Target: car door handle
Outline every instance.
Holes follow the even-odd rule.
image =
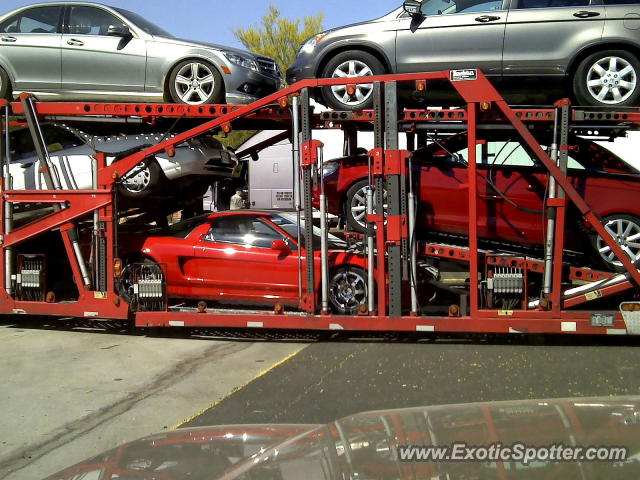
[[[17,38],[13,36],[2,36],[0,39],[4,42],[10,42],[12,43],[17,41]]]
[[[574,12],[573,16],[579,18],[587,18],[599,16],[600,14],[599,12],[589,11],[580,11],[575,13]]]
[[[84,46],[84,42],[81,41],[76,39],[69,39],[67,42],[68,45],[75,46]]]
[[[483,16],[476,17],[475,20],[482,23],[486,23],[498,20],[501,18],[499,16],[485,15],[481,15]]]

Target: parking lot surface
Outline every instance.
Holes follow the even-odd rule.
[[[320,343],[310,345],[294,357],[224,400],[217,406],[188,422],[186,426],[246,423],[326,423],[361,411],[447,404],[509,400],[595,396],[640,395],[640,379],[636,373],[640,355],[637,342],[606,339],[537,337],[514,339],[505,336],[491,339],[472,337],[468,339],[442,339],[434,343],[370,342]]]
[[[173,427],[224,397],[304,346],[296,343],[269,343],[216,341],[193,338],[161,338],[77,329],[50,330],[6,324],[0,327],[0,374],[4,382],[0,394],[0,478],[11,480],[32,480],[39,479],[120,444]]]
[[[552,337],[440,337],[436,339],[396,338],[365,340],[343,337],[329,341],[283,341],[285,334],[274,335],[277,341],[202,338],[185,332],[155,337],[129,333],[112,328],[102,332],[62,322],[49,329],[34,321],[31,325],[7,323],[0,328],[0,371],[5,382],[0,396],[1,420],[0,477],[12,480],[38,479],[125,442],[169,429],[196,426],[253,423],[325,423],[360,411],[432,405],[522,399],[640,394],[640,380],[635,373],[640,357],[637,340],[620,338]]]

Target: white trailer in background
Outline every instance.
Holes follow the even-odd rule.
[[[262,209],[289,209],[294,208],[293,188],[294,182],[294,171],[291,158],[292,152],[292,145],[289,139],[285,139],[260,151],[257,160],[247,159],[249,163],[249,199],[251,208]],[[338,129],[313,130],[313,138],[319,140],[324,144],[323,151],[323,157],[325,161],[345,156],[348,150],[344,132]],[[236,152],[242,152],[283,132],[261,131],[238,148]],[[357,147],[369,150],[373,148],[374,139],[372,132],[357,132]]]

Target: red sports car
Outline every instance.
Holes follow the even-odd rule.
[[[548,179],[543,167],[515,133],[503,133],[494,136],[484,144],[477,147],[478,175],[478,226],[480,238],[498,240],[531,246],[543,246],[545,218],[543,206]],[[569,179],[597,214],[601,216],[609,232],[635,260],[640,256],[640,203],[633,199],[640,199],[640,172],[597,143],[577,137],[571,140],[573,148],[569,154]],[[413,174],[418,202],[418,228],[421,235],[437,232],[458,235],[468,235],[467,159],[468,155],[466,134],[459,134],[415,151],[413,158]],[[324,164],[325,186],[329,212],[344,217],[353,230],[363,232],[365,227],[366,192],[368,168],[366,155],[335,159]],[[590,245],[577,243],[585,234],[567,235],[567,249],[590,250],[594,257],[612,269],[621,266],[609,248],[596,233],[589,236]],[[569,209],[568,230],[577,233],[581,227],[577,210]]]
[[[279,303],[298,307],[298,255],[305,256],[305,247],[297,244],[297,219],[296,214],[253,211],[247,210],[202,215],[176,224],[165,230],[140,235],[128,234],[121,250],[125,252],[125,266],[122,273],[121,292],[125,298],[132,297],[133,287],[129,279],[134,264],[143,262],[166,265],[167,296],[174,299],[208,300],[227,304],[272,305]],[[354,314],[367,297],[366,257],[348,251],[346,242],[329,233],[329,297],[334,313]],[[316,250],[316,279],[319,292],[320,280],[320,230],[314,227],[314,246]]]

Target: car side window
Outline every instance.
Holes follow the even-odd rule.
[[[26,10],[8,19],[0,25],[0,33],[29,33],[36,34],[41,33],[45,34],[50,33],[57,33],[59,24],[60,16],[62,10],[62,6],[52,6],[48,7],[37,7]]]
[[[528,167],[535,167],[537,163],[529,152],[525,149],[521,143],[510,141],[490,141],[477,146],[476,155],[476,163],[484,165],[497,166]],[[457,156],[464,161],[468,161],[469,153],[468,148],[456,152]]]
[[[489,11],[502,9],[503,0],[429,0],[422,3],[421,9],[421,13],[426,16],[433,16],[446,14],[467,13]]]
[[[572,7],[586,6],[590,5],[590,0],[517,0],[516,5],[511,8],[522,9],[545,8]]]
[[[73,6],[70,13],[68,29],[69,34],[78,35],[94,35],[107,36],[109,27],[112,26],[126,26],[123,22],[113,15],[106,11],[95,7],[77,6]]]
[[[219,218],[214,221],[208,233],[204,236],[203,240],[218,243],[227,243],[251,247],[270,249],[274,240],[283,240],[283,235],[278,232],[258,218],[247,216],[236,216],[238,217]]]

